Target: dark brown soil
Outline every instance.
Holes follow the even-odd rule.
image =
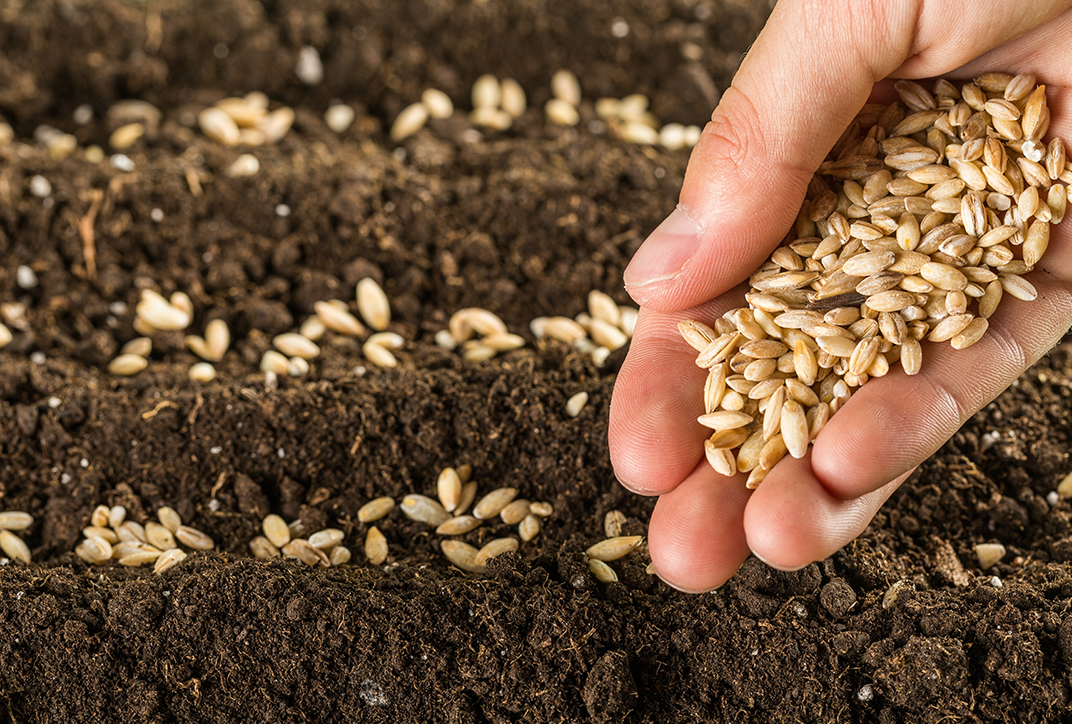
[[[541,343],[486,363],[469,364],[431,343],[451,312],[465,306],[488,306],[518,332],[536,315],[580,313],[590,288],[607,290],[624,303],[620,272],[643,238],[674,204],[688,155],[626,145],[587,130],[548,128],[540,113],[554,69],[576,70],[588,98],[644,91],[663,120],[703,122],[768,10],[741,2],[563,0],[460,3],[435,0],[147,2],[0,2],[0,115],[14,126],[19,142],[0,147],[0,301],[26,303],[30,322],[0,354],[0,509],[27,509],[37,520],[26,536],[36,563],[0,566],[0,710],[11,722],[707,722],[1055,722],[1072,720],[1072,507],[1045,499],[1072,467],[1072,337],[975,418],[913,476],[856,542],[827,561],[784,575],[751,560],[722,590],[702,596],[679,595],[646,574],[643,554],[616,563],[621,583],[597,584],[583,560],[609,509],[627,514],[626,533],[643,533],[652,503],[617,487],[606,452],[606,422],[616,360],[601,370],[558,343]],[[433,491],[439,468],[469,462],[484,490],[506,483],[556,508],[537,541],[492,561],[486,577],[447,567],[434,536],[396,511],[380,525],[391,546],[386,567],[364,565],[356,510],[371,497]],[[359,373],[360,349],[343,339],[329,340],[310,377],[268,389],[255,367],[271,336],[301,323],[317,300],[352,297],[355,281],[370,275],[382,281],[394,308],[392,329],[411,339],[398,370]],[[195,555],[168,573],[85,566],[72,552],[94,505],[123,504],[137,521],[166,504],[217,540],[217,552]],[[100,371],[128,339],[140,287],[187,291],[196,306],[195,332],[214,316],[227,319],[237,340],[213,384],[191,384],[181,335],[158,335],[149,371],[117,379]],[[401,155],[380,129],[429,84],[445,89],[464,110],[471,81],[486,71],[517,78],[529,93],[530,110],[511,131],[468,143],[462,113],[404,142]],[[297,126],[279,145],[255,150],[263,169],[252,179],[233,179],[221,173],[236,156],[189,127],[194,113],[219,97],[254,89],[298,109]],[[164,121],[129,151],[134,172],[85,161],[81,152],[57,162],[31,136],[44,123],[105,146],[108,106],[127,97],[158,104]],[[325,571],[249,558],[247,544],[267,512],[344,529],[355,564]],[[301,45],[320,49],[325,81],[306,88],[292,72]],[[96,270],[88,267],[79,227],[96,190],[104,191],[95,229]],[[321,118],[332,98],[358,106],[358,121],[339,137]],[[972,546],[996,540],[1010,548],[1003,562],[983,573]],[[584,388],[592,399],[575,421],[562,412],[566,398]],[[53,185],[50,205],[27,190],[37,173]],[[34,269],[40,284],[26,291],[15,284],[19,265]],[[465,536],[474,544],[508,532],[493,523]],[[71,112],[88,102],[96,120],[78,126]],[[205,193],[191,195],[186,171],[198,174]],[[625,39],[610,33],[616,17],[629,23]],[[897,581],[904,581],[891,607],[882,600]]]

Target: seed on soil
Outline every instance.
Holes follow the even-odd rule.
[[[436,533],[440,535],[460,535],[471,531],[480,526],[484,522],[470,515],[461,515],[449,519],[445,521],[436,528]]]
[[[392,368],[398,365],[397,359],[390,350],[379,344],[367,342],[362,346],[363,353],[367,360],[378,367],[385,368]]]
[[[87,526],[83,531],[83,535],[88,538],[93,537],[99,538],[111,544],[115,544],[119,542],[119,537],[113,529],[107,527],[97,526]]]
[[[335,528],[327,528],[316,532],[308,537],[308,543],[315,548],[322,549],[330,549],[341,544],[344,537],[343,531]]]
[[[216,371],[213,365],[207,362],[200,362],[191,366],[188,374],[190,381],[201,382],[209,382],[215,379],[216,375]]]
[[[502,521],[509,525],[514,525],[519,523],[525,517],[530,514],[530,502],[524,499],[515,499],[500,511],[499,515]]]
[[[380,530],[375,526],[371,526],[367,532],[364,544],[364,550],[367,560],[374,565],[381,565],[386,561],[388,554],[388,546],[387,541]]]
[[[518,493],[518,489],[511,487],[504,487],[494,490],[486,495],[474,506],[472,514],[477,518],[482,520],[486,520],[499,515],[504,508],[514,500]]]
[[[152,351],[152,342],[150,338],[146,337],[138,337],[126,343],[120,350],[120,356],[129,354],[148,358]]]
[[[367,523],[377,521],[383,518],[393,510],[395,503],[391,497],[384,496],[372,500],[362,506],[358,511],[357,515],[359,523]]]
[[[514,119],[520,118],[524,113],[527,107],[527,100],[525,92],[519,83],[515,80],[511,78],[504,78],[501,82],[500,86],[501,92],[501,108]]]
[[[530,511],[534,514],[543,518],[550,517],[554,512],[553,506],[549,503],[540,501],[542,502],[534,502],[530,504]]]
[[[85,538],[76,546],[75,551],[76,555],[84,561],[93,565],[99,565],[105,563],[112,558],[113,552],[111,543],[99,537],[94,536]]]
[[[288,360],[287,370],[287,374],[292,377],[302,377],[308,374],[310,370],[310,365],[306,360],[299,357],[293,357]]]
[[[117,536],[121,542],[126,542],[147,543],[147,538],[144,527],[132,520],[127,520],[116,529]]]
[[[310,545],[309,541],[300,538],[292,540],[280,549],[284,557],[290,557],[295,558],[310,566],[315,566],[330,567],[330,562],[326,554],[320,549]]]
[[[575,106],[564,100],[556,98],[551,98],[545,105],[545,114],[548,120],[552,123],[563,126],[574,126],[578,124],[580,119],[579,115]]]
[[[263,133],[265,144],[274,144],[281,140],[289,131],[295,119],[295,113],[292,108],[282,107],[274,111],[267,113],[255,127]]]
[[[611,539],[617,538],[621,536],[622,528],[626,521],[626,515],[618,510],[613,510],[606,513],[604,517],[603,529],[606,538]]]
[[[518,531],[522,542],[530,542],[539,534],[542,527],[542,523],[537,515],[530,513],[518,524]]]
[[[351,126],[355,118],[355,114],[354,110],[351,106],[344,104],[334,104],[325,111],[324,120],[329,129],[336,133],[343,133]]]
[[[252,553],[256,558],[266,560],[279,557],[280,553],[279,549],[274,545],[264,536],[256,536],[250,541],[249,546]]]
[[[426,107],[431,118],[442,119],[450,118],[453,114],[454,110],[453,104],[449,96],[445,93],[437,89],[429,88],[422,92],[421,101]]]
[[[329,302],[318,301],[313,304],[316,314],[326,328],[340,334],[355,337],[365,334],[365,327],[358,319],[347,310]]]
[[[226,174],[233,178],[249,177],[257,174],[260,169],[260,163],[256,156],[249,154],[240,154],[227,169]]]
[[[318,316],[314,315],[309,317],[304,321],[299,329],[299,333],[303,336],[315,342],[319,341],[327,331],[327,329],[322,320]]]
[[[981,569],[986,570],[990,568],[1001,560],[1006,554],[1006,549],[1004,545],[999,543],[984,543],[975,545],[974,549]]]
[[[21,561],[27,564],[31,563],[31,553],[29,548],[25,542],[8,530],[4,529],[0,531],[0,548],[9,558]]]
[[[121,566],[128,567],[139,567],[147,563],[153,563],[161,557],[163,552],[155,549],[151,550],[139,550],[129,553],[118,558],[118,562]]]
[[[452,512],[456,515],[461,515],[472,505],[475,500],[477,489],[477,485],[476,481],[468,481],[469,473],[465,471],[470,467],[467,465],[462,465],[457,470],[460,478],[463,482],[462,492],[458,503],[456,509]]]
[[[283,333],[273,338],[273,344],[282,354],[288,357],[299,357],[308,360],[313,359],[319,355],[320,349],[315,343],[299,334],[295,333]]]
[[[461,541],[453,540],[444,540],[441,544],[441,550],[450,563],[466,572],[477,573],[486,573],[486,566],[477,564],[476,559],[478,551],[475,547]]]
[[[358,284],[356,290],[356,299],[359,312],[367,324],[374,329],[381,332],[387,328],[391,319],[391,313],[389,301],[385,293],[378,283],[373,278],[364,278]]]
[[[405,515],[412,520],[436,527],[451,517],[441,504],[437,501],[419,494],[409,494],[403,498],[400,508]]]
[[[175,510],[167,506],[162,506],[157,511],[157,517],[161,524],[173,534],[177,532],[178,528],[182,525],[181,518]]]
[[[555,98],[563,100],[575,108],[579,106],[581,101],[581,89],[580,84],[575,74],[566,69],[560,69],[553,74],[551,84],[552,92]]]
[[[201,531],[185,525],[180,527],[174,535],[182,544],[190,548],[201,550],[212,550],[215,546],[214,541],[207,535]]]
[[[576,418],[584,408],[588,402],[589,396],[586,391],[582,391],[570,397],[566,405],[566,413],[572,418]]]
[[[396,118],[391,127],[390,132],[390,139],[397,143],[411,136],[423,128],[427,122],[429,115],[427,107],[422,103],[415,103],[402,110]]]
[[[486,74],[479,77],[474,83],[471,94],[471,98],[474,108],[494,108],[500,105],[502,97],[501,87],[498,80],[494,75]]]
[[[173,548],[162,553],[156,560],[153,570],[154,574],[162,574],[187,558],[187,553],[177,548]]]
[[[126,518],[127,511],[124,506],[117,505],[110,507],[108,515],[108,525],[114,529],[118,529],[122,525]]]
[[[153,521],[149,521],[144,525],[145,542],[163,551],[176,547],[175,538],[169,529],[160,524]]]
[[[137,317],[156,330],[177,331],[185,329],[191,323],[192,315],[186,310],[181,308],[157,293],[149,289],[143,289],[140,300],[135,309]]]
[[[442,470],[439,475],[437,481],[437,494],[441,503],[447,512],[451,512],[456,509],[460,500],[462,491],[462,483],[456,471],[451,467],[447,467]]]
[[[238,127],[233,118],[223,110],[213,107],[209,107],[200,112],[198,116],[198,122],[203,133],[210,138],[227,146],[235,146],[241,142],[241,135]]]
[[[586,552],[589,558],[607,562],[620,559],[636,548],[641,542],[642,536],[620,536],[601,541],[588,548]]]
[[[267,540],[272,543],[275,547],[280,548],[290,541],[291,537],[291,533],[289,528],[285,521],[279,516],[274,514],[270,514],[264,518],[262,525],[262,529]]]
[[[605,562],[599,559],[589,558],[588,563],[589,569],[599,582],[604,583],[613,583],[619,580],[615,571]]]
[[[109,373],[119,376],[132,376],[144,370],[148,366],[148,362],[144,357],[134,354],[121,354],[115,358],[109,363],[107,368]]]
[[[0,529],[12,531],[20,531],[25,530],[31,526],[33,522],[33,518],[30,514],[19,511],[5,511],[0,513]]]
[[[485,566],[488,560],[508,552],[517,551],[519,547],[519,543],[517,539],[513,538],[500,538],[491,540],[478,550],[474,558],[475,565],[480,566]]]
[[[90,523],[92,526],[99,527],[109,526],[110,507],[103,505],[98,505],[91,514]]]

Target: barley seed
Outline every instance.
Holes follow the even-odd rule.
[[[620,537],[621,535],[622,526],[626,523],[626,516],[620,510],[614,510],[607,512],[604,518],[604,523],[603,527],[606,538],[610,539]]]
[[[118,560],[119,565],[126,567],[139,567],[147,563],[153,563],[161,557],[163,552],[158,550],[140,550],[120,557]]]
[[[502,510],[514,500],[518,493],[518,489],[511,487],[504,487],[495,490],[487,494],[474,506],[472,514],[475,517],[482,520],[486,520],[500,514]]]
[[[501,538],[491,540],[478,550],[472,562],[477,566],[485,566],[488,560],[508,552],[517,551],[519,547],[519,543],[517,539],[513,538]]]
[[[98,537],[87,537],[80,542],[75,548],[75,552],[78,557],[84,561],[92,565],[100,565],[106,562],[112,558],[113,552],[111,544],[107,541]]]
[[[964,349],[979,341],[988,328],[988,320],[980,317],[974,319],[967,325],[956,335],[951,338],[951,346],[955,349]]]
[[[234,146],[240,144],[241,138],[238,126],[232,118],[223,110],[213,107],[205,109],[198,114],[198,122],[204,134],[210,138],[227,146]]]
[[[364,550],[367,560],[374,565],[381,565],[386,561],[389,551],[387,541],[380,530],[375,526],[371,526],[367,532],[364,544]]]
[[[126,518],[127,510],[122,506],[117,505],[110,507],[108,515],[108,525],[117,530],[122,525]]]
[[[391,497],[384,496],[375,499],[363,505],[358,511],[357,515],[359,523],[367,523],[377,521],[387,516],[393,510],[395,503]]]
[[[1007,553],[1005,546],[999,543],[983,543],[975,545],[974,549],[981,569],[985,570],[990,568],[999,562]]]
[[[483,521],[470,515],[459,515],[445,521],[438,526],[435,532],[440,535],[459,535],[470,532],[481,525]]]
[[[577,418],[588,402],[589,396],[586,391],[581,391],[570,397],[566,405],[566,413],[572,418]]]
[[[468,473],[463,473],[463,468],[467,468],[470,466],[461,466],[458,470],[459,476],[463,481],[463,486],[461,495],[457,507],[453,512],[456,516],[463,514],[474,503],[477,490],[477,485],[476,481],[468,481]]]
[[[100,526],[88,526],[82,530],[84,537],[90,538],[92,537],[101,539],[111,544],[115,544],[119,542],[119,537],[113,529]]]
[[[437,481],[437,493],[440,501],[444,509],[448,512],[454,511],[457,507],[461,497],[463,485],[456,471],[451,467],[447,467],[442,470],[439,475]]]
[[[487,107],[494,108],[500,105],[502,98],[502,93],[500,84],[498,80],[494,75],[486,74],[479,77],[473,85],[471,94],[472,102],[474,108],[480,108]]]
[[[436,527],[448,519],[450,515],[439,502],[425,496],[417,494],[411,494],[404,497],[400,506],[403,513],[412,520]]]
[[[464,571],[475,573],[486,573],[486,565],[476,564],[476,558],[479,551],[474,547],[461,541],[451,540],[444,540],[441,544],[441,550],[450,563]]]
[[[216,375],[216,371],[212,364],[205,362],[200,362],[191,366],[188,373],[189,379],[192,381],[206,383],[215,379]]]
[[[6,529],[0,529],[0,548],[9,558],[21,561],[27,564],[31,563],[31,553],[29,548],[25,542]]]
[[[522,499],[515,499],[501,510],[499,514],[502,521],[509,525],[516,525],[530,513],[530,505],[529,501]]]
[[[325,328],[347,336],[356,337],[365,334],[365,327],[357,318],[348,311],[326,302],[320,301],[314,303],[314,308],[317,317],[322,323]]]
[[[335,528],[327,528],[316,532],[308,537],[308,543],[315,548],[325,550],[329,550],[341,544],[344,537],[343,531]]]
[[[526,95],[523,89],[517,81],[511,78],[505,78],[501,81],[500,88],[501,96],[500,100],[502,109],[514,119],[520,118],[524,113],[527,107],[527,102]]]
[[[25,530],[31,526],[33,522],[33,517],[27,513],[19,511],[6,511],[0,513],[0,529],[12,531],[20,531]]]
[[[339,545],[330,550],[329,557],[329,562],[332,567],[337,567],[348,563],[351,559],[352,555],[350,550],[345,546]]]
[[[606,563],[601,560],[595,559],[588,559],[588,568],[598,581],[602,583],[609,583],[618,582],[618,577],[614,570]]]
[[[422,103],[415,103],[402,110],[396,118],[391,127],[390,132],[390,139],[397,143],[413,135],[423,128],[429,117],[429,112],[426,105]]]
[[[320,354],[320,349],[315,343],[299,334],[295,333],[283,333],[273,338],[273,344],[282,354],[288,357],[299,357],[308,360],[315,358]]]
[[[153,521],[148,521],[144,527],[145,542],[163,551],[176,547],[176,542],[172,533],[169,529],[162,525]]]
[[[575,106],[564,100],[557,98],[551,98],[545,105],[544,109],[546,118],[551,122],[557,125],[566,126],[574,126],[578,124],[580,119],[579,115]]]
[[[254,557],[264,560],[269,560],[280,556],[280,550],[265,537],[261,536],[257,536],[249,542],[249,547]]]
[[[330,567],[330,561],[324,551],[311,545],[307,540],[298,538],[291,541],[282,547],[281,551],[284,557],[293,557],[312,567],[316,566],[320,566],[325,568]]]
[[[398,363],[397,359],[392,352],[382,345],[366,342],[362,347],[363,353],[367,360],[378,367],[385,368],[391,368],[396,367]]]
[[[518,532],[522,542],[529,542],[536,538],[539,534],[542,526],[540,519],[536,514],[530,513],[518,524]]]
[[[591,546],[586,550],[586,554],[590,560],[597,560],[608,562],[620,559],[635,549],[642,541],[642,536],[620,536],[601,541]]]
[[[201,550],[212,550],[215,546],[214,541],[207,535],[201,531],[188,526],[183,525],[178,528],[174,535],[182,544],[190,548]]]
[[[274,514],[270,514],[263,519],[262,528],[265,537],[275,548],[280,548],[285,545],[290,541],[291,537],[290,531],[286,523],[280,516]]]
[[[357,304],[359,312],[369,326],[376,330],[381,332],[387,328],[391,319],[391,312],[388,298],[378,283],[373,278],[365,278],[358,283],[356,291]],[[324,320],[326,325],[328,320]]]
[[[553,507],[550,503],[544,502],[535,502],[530,504],[530,509],[533,514],[545,518],[553,515]]]
[[[111,361],[108,366],[108,372],[114,375],[121,376],[132,376],[144,370],[148,366],[148,362],[144,357],[134,354],[121,354]]]

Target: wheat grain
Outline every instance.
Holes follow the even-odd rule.
[[[207,535],[201,531],[188,526],[182,525],[174,534],[178,541],[187,547],[202,550],[212,550],[215,546],[214,541]]]
[[[503,509],[512,502],[517,495],[518,489],[511,487],[504,487],[495,490],[487,494],[474,506],[472,514],[478,519],[485,520],[500,514]]]
[[[439,502],[425,496],[417,494],[410,494],[403,498],[400,508],[405,515],[412,520],[436,527],[451,517]]]
[[[517,551],[519,547],[519,543],[517,539],[513,538],[500,538],[491,540],[479,549],[473,559],[473,563],[478,567],[485,566],[488,560],[508,552]]]
[[[601,560],[595,559],[588,559],[588,566],[591,573],[595,576],[597,580],[603,583],[611,583],[619,580],[615,571],[606,563]]]
[[[475,573],[486,573],[486,566],[476,564],[476,557],[479,551],[474,547],[461,541],[451,540],[446,540],[441,542],[441,550],[450,563],[465,571]]]
[[[20,561],[26,564],[31,563],[31,551],[25,542],[8,530],[4,529],[0,529],[0,548],[9,558]]]
[[[364,544],[364,550],[367,560],[374,565],[381,565],[386,561],[389,551],[386,539],[380,530],[375,526],[371,526],[367,532]]]
[[[518,532],[522,542],[530,542],[538,536],[542,527],[540,519],[536,514],[530,513],[518,524]]]
[[[393,510],[395,503],[392,497],[383,496],[370,501],[359,508],[357,515],[359,523],[367,523],[377,521],[385,517]]]
[[[642,536],[621,536],[601,541],[589,547],[586,552],[589,559],[607,562],[617,560],[625,556],[638,547],[642,540]]]

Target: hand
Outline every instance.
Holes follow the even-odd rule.
[[[754,492],[745,489],[743,474],[729,480],[714,472],[703,457],[703,441],[710,432],[696,423],[706,371],[694,366],[695,351],[682,340],[676,326],[681,319],[710,320],[744,303],[742,289],[733,289],[766,260],[795,220],[811,175],[869,95],[891,101],[885,78],[972,77],[984,71],[1032,72],[1047,86],[1052,119],[1049,135],[1072,140],[1072,3],[998,1],[979,6],[949,0],[783,1],[777,7],[713,115],[691,157],[677,209],[646,239],[624,274],[626,288],[642,308],[630,352],[617,380],[611,407],[610,454],[619,481],[637,493],[660,496],[650,521],[649,546],[657,572],[670,585],[689,592],[707,591],[727,581],[751,552],[776,569],[793,570],[828,556],[860,534],[882,504],[918,464],[938,449],[971,415],[995,397],[1059,340],[1072,323],[1072,235],[1068,221],[1052,229],[1048,256],[1028,277],[1040,294],[1032,304],[1005,298],[982,341],[963,351],[927,342],[921,372],[911,378],[896,370],[861,387],[825,427],[804,459],[781,461]]]

